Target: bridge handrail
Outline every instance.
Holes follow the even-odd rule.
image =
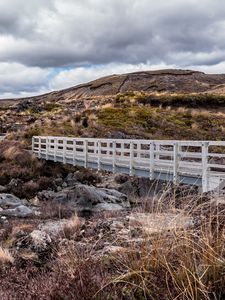
[[[32,139],[32,149],[40,158],[44,156],[47,159],[54,158],[54,162],[61,158],[65,164],[68,160],[72,160],[74,165],[78,156],[83,162],[86,167],[89,161],[98,162],[98,169],[100,169],[102,161],[109,163],[113,166],[115,172],[116,164],[119,163],[130,168],[130,175],[132,175],[135,168],[149,169],[149,178],[154,180],[154,174],[157,169],[167,168],[169,172],[173,174],[173,179],[174,183],[178,182],[180,173],[189,172],[193,174],[198,173],[202,180],[203,191],[208,191],[210,172],[214,172],[216,176],[225,176],[225,141],[191,141],[169,140],[123,139],[89,138],[63,137],[57,136],[34,136]]]

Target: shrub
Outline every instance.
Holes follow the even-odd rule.
[[[44,110],[48,111],[49,112],[54,111],[61,107],[59,104],[52,102],[54,103],[50,102],[48,102],[44,104]]]
[[[48,188],[53,188],[55,187],[53,179],[48,177],[42,176],[41,176],[39,180],[37,182],[38,188],[40,191],[50,189]]]
[[[31,180],[23,184],[23,190],[22,188],[23,193],[22,197],[28,198],[29,199],[35,196],[39,189],[39,187],[38,183],[33,181],[34,180]]]
[[[101,181],[101,176],[99,175],[95,172],[91,170],[85,169],[80,170],[82,171],[78,171],[74,173],[75,179],[83,184],[89,184],[91,185],[102,182]]]

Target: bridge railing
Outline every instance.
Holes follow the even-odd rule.
[[[209,141],[169,141],[150,140],[106,139],[82,138],[59,137],[49,136],[34,136],[32,142],[32,150],[39,158],[77,165],[81,165],[85,167],[95,168],[99,170],[103,169],[115,172],[129,173],[131,175],[145,174],[151,179],[159,178],[159,174],[163,174],[175,183],[179,183],[184,178],[189,176],[200,180],[202,185],[203,191],[211,190],[221,179],[225,180],[225,142]],[[214,184],[210,178],[215,178]]]

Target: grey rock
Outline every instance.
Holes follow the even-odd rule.
[[[68,224],[69,221],[65,219],[61,219],[63,220],[55,221],[49,221],[45,223],[40,224],[38,225],[38,229],[42,232],[44,232],[50,236],[51,237],[55,237],[63,230],[64,226]]]
[[[0,193],[5,193],[7,191],[7,187],[3,186],[0,185]]]
[[[123,209],[131,207],[127,199],[126,195],[123,194],[113,189],[97,188],[93,186],[89,186],[78,183],[72,188],[67,188],[55,194],[54,200],[62,204],[70,204],[75,210],[80,211],[95,211],[95,206],[100,203],[104,204],[115,204],[120,205],[118,206],[111,206],[111,208],[115,207],[118,211],[119,206]],[[109,210],[109,206],[106,205],[106,210]],[[98,209],[103,209],[104,205]]]
[[[15,217],[22,218],[29,217],[35,215],[36,215],[35,211],[30,208],[23,205],[21,205],[14,208],[9,209],[5,209],[1,211],[0,210],[0,215],[3,216]]]
[[[124,207],[118,204],[112,203],[100,203],[96,205],[95,205],[93,209],[94,212],[111,211],[119,211],[124,210]]]
[[[14,208],[20,206],[22,203],[22,201],[17,197],[11,194],[2,193],[1,195],[0,193],[0,207],[4,209],[10,208]]]
[[[73,173],[69,173],[65,180],[68,186],[74,186],[75,185],[77,181]]]
[[[63,183],[63,179],[60,177],[55,179],[55,183],[57,186],[61,186]]]
[[[40,192],[37,194],[37,196],[39,200],[51,200],[55,197],[56,193],[54,191],[50,190],[44,190]]]
[[[138,190],[137,186],[130,181],[126,181],[125,183],[121,184],[121,187],[120,185],[119,190],[120,192],[125,194],[130,197],[137,197],[138,195]]]
[[[15,178],[11,179],[11,180],[8,185],[8,188],[18,187],[22,182],[19,178]]]
[[[63,182],[62,187],[65,188],[68,186],[66,182]]]
[[[62,187],[61,186],[57,186],[57,192],[62,191]]]

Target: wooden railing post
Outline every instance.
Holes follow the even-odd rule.
[[[47,136],[46,138],[46,160],[48,160],[48,154],[49,144],[48,140],[49,140]]]
[[[208,190],[208,142],[204,142],[203,144],[202,142],[202,189],[203,193],[207,192]]]
[[[130,142],[130,176],[133,176],[134,174],[134,169],[133,169],[134,167],[133,162],[134,164],[134,146],[133,142]]]
[[[57,154],[58,142],[57,138],[54,138],[54,162],[58,161],[57,160],[56,155]]]
[[[85,156],[84,167],[87,168],[88,160],[88,140],[85,140],[84,143],[84,152]]]
[[[34,135],[32,138],[32,154],[34,151]]]
[[[73,139],[73,166],[77,165],[76,164],[76,141],[77,140]]]
[[[114,140],[112,143],[113,148],[112,146],[112,156],[113,160],[112,162],[113,166],[112,164],[113,173],[115,173],[116,163],[116,143]]]
[[[178,165],[179,161],[178,148],[178,144],[176,141],[173,145],[173,183],[176,184],[178,183]]]
[[[101,167],[101,142],[102,141],[98,140],[98,171],[100,171]]]
[[[39,137],[38,140],[38,157],[40,160],[41,156],[41,137]]]
[[[67,163],[66,162],[66,140],[67,139],[63,138],[63,164]]]
[[[154,166],[155,162],[154,153],[154,149],[155,145],[153,141],[151,142],[150,143],[150,154],[149,152],[150,158],[150,180],[154,180],[155,175],[154,172]]]

